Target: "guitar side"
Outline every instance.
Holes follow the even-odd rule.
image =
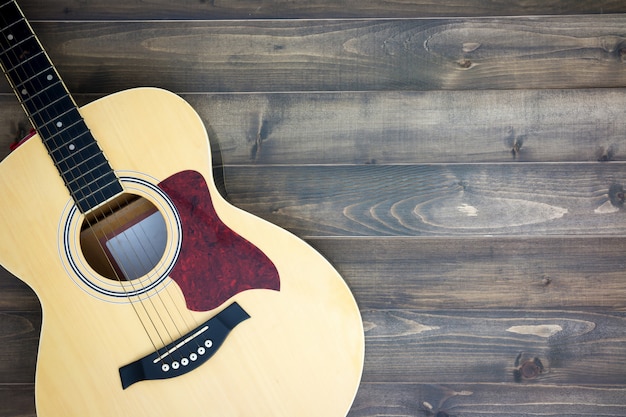
[[[63,248],[60,235],[69,199],[68,193],[38,137],[30,139],[0,164],[0,255],[0,263],[33,288],[42,303],[43,321],[36,377],[36,402],[38,417],[71,416],[112,416],[127,417],[188,415],[209,416],[318,416],[341,417],[347,414],[359,384],[364,359],[364,342],[362,322],[356,303],[345,282],[325,259],[301,240],[281,229],[232,206],[219,195],[212,180],[210,154],[205,129],[195,111],[179,97],[159,89],[135,89],[111,95],[82,108],[81,113],[113,167],[126,173],[136,173],[159,182],[185,170],[199,172],[206,181],[213,206],[222,221],[263,252],[274,264],[280,277],[280,290],[256,289],[240,292],[212,311],[190,313],[198,323],[207,320],[228,304],[237,301],[251,317],[237,326],[214,356],[197,369],[176,378],[138,382],[124,390],[120,384],[119,368],[151,352],[145,331],[132,304],[99,299],[78,286],[61,260]],[[169,282],[167,303],[175,311],[187,310],[185,296],[174,282]]]

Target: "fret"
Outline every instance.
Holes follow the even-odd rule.
[[[97,156],[103,152],[100,149],[94,141],[92,141],[88,144],[86,144],[79,150],[72,151],[66,146],[60,148],[52,153],[54,154],[53,158],[60,164],[64,163],[75,164],[75,160],[87,160]],[[70,158],[75,158],[73,159],[70,162]]]
[[[96,207],[103,202],[123,192],[123,189],[119,181],[116,176],[112,174],[105,179],[103,179],[101,183],[95,184],[97,191],[85,190],[75,193],[77,194],[74,199],[77,205],[82,212],[86,212]]]
[[[0,60],[6,69],[5,73],[10,77],[14,85],[20,83],[25,78],[18,78],[21,76],[34,73],[33,68],[34,68],[33,64],[37,65],[41,63],[45,57],[45,53],[43,51],[32,53],[29,51],[24,51],[18,54],[15,50],[10,49],[5,53],[0,56]],[[12,52],[11,55],[7,52]]]
[[[75,179],[65,185],[70,189],[75,201],[83,211],[84,207],[79,201],[91,202],[92,208],[111,197],[123,191],[123,189],[116,176],[106,160],[101,154],[98,158],[94,158],[102,161],[99,165],[93,168],[88,174],[82,173],[78,174],[71,172],[66,174],[63,178],[72,178],[72,175],[76,175]],[[108,188],[108,191],[103,190],[104,187]],[[116,183],[114,188],[111,183]]]
[[[73,155],[87,147],[95,144],[97,145],[83,121],[79,121],[73,126],[67,130],[58,132],[47,138],[43,138],[48,151],[56,162],[61,162],[68,157]],[[98,150],[99,146],[95,146]]]
[[[5,26],[17,20],[24,18],[15,1],[10,1],[0,6],[0,16],[2,21],[2,25]]]
[[[40,52],[34,55],[29,55],[28,58],[17,65],[10,67],[4,67],[9,69],[4,71],[6,75],[11,81],[12,85],[18,84],[29,78],[33,75],[51,66],[45,52]],[[0,62],[4,63],[0,58]]]
[[[41,131],[41,128],[49,124],[50,122],[55,120],[69,110],[75,108],[75,105],[69,94],[54,101],[44,108],[40,109],[33,113],[31,113],[31,119],[38,128]],[[41,132],[45,137],[47,132],[47,131]]]
[[[74,167],[66,173],[66,177],[72,178],[67,185],[74,189],[79,189],[87,187],[98,180],[100,178],[108,174],[109,170],[108,163],[102,154],[92,156],[92,158],[86,161],[82,161],[80,165]]]
[[[0,45],[2,46],[3,50],[2,54],[7,55],[13,55],[17,57],[29,51],[36,51],[41,50],[41,47],[35,36],[27,32],[28,27],[23,27],[23,34],[16,35],[12,30],[10,34],[0,38]],[[16,28],[25,23],[19,22],[15,24]],[[6,38],[11,35],[11,40]]]
[[[2,45],[3,49],[7,49],[19,47],[29,40],[36,39],[35,35],[32,32],[27,22],[23,19],[22,19],[1,30],[2,36],[0,36],[0,45]],[[40,46],[38,41],[36,45]],[[41,49],[40,47],[35,49]]]
[[[79,153],[83,157],[82,159],[76,158],[72,159],[72,155],[58,161],[57,165],[58,169],[62,171],[68,185],[72,185],[77,177],[88,175],[90,171],[106,162],[106,160],[101,150],[97,146],[95,150],[91,147],[86,147],[82,150],[75,153],[77,157]]]
[[[32,91],[37,91],[52,83],[60,81],[53,66],[45,69],[23,81],[15,86],[18,90],[31,86]]]
[[[14,3],[14,0],[12,1],[8,1],[4,2],[1,6],[0,4],[0,9],[12,3]]]
[[[65,95],[66,91],[61,81],[57,81],[41,89],[35,90],[33,91],[26,88],[24,85],[21,90],[18,90],[20,94],[24,97],[22,101],[23,104],[31,101],[45,94],[46,98],[50,99],[50,95],[49,93],[54,91],[55,87],[57,87],[56,92],[58,93],[53,96],[58,97]],[[47,103],[50,104],[50,102]]]
[[[87,133],[90,133],[82,118],[76,119],[75,110],[71,110],[59,120],[66,120],[62,127],[55,125],[54,127],[57,131],[48,130],[48,135],[44,139],[46,146],[51,153],[63,148],[70,148],[71,151],[79,149],[96,141]]]
[[[29,113],[33,114],[51,105],[67,94],[65,88],[59,80],[58,82],[40,91],[33,93],[25,88],[17,92],[22,96],[21,102],[28,111]]]
[[[90,196],[97,197],[99,190],[101,186],[108,186],[112,180],[115,176],[111,171],[107,171],[103,168],[103,174],[97,177],[94,177],[91,181],[82,183],[82,185],[74,184],[73,188],[75,195],[85,197]]]
[[[82,119],[66,130],[59,132],[48,138],[44,138],[46,146],[50,155],[64,175],[67,175],[65,167],[69,165],[77,166],[87,161],[92,157],[103,153],[88,130]]]
[[[123,188],[114,172],[84,121],[76,105],[15,1],[8,1],[0,4],[0,65],[34,126],[38,132],[48,152],[78,208],[84,213],[122,192]]]
[[[49,133],[51,136],[55,134],[53,131],[57,133],[68,128],[73,124],[83,119],[76,107],[70,107],[63,110],[63,106],[57,106],[57,109],[62,109],[53,117],[52,117],[43,124],[41,125],[40,129]],[[63,97],[60,99],[69,99],[69,97]],[[53,105],[60,103],[57,100]]]
[[[56,166],[65,178],[68,185],[72,185],[78,177],[85,175],[94,168],[101,165],[102,163],[106,161],[102,152],[100,150],[97,154],[93,154],[86,160],[77,161],[69,160],[59,161]]]
[[[25,18],[19,16],[19,19],[7,25],[0,28],[0,32],[6,32],[13,28],[15,25],[21,22],[25,21]],[[0,8],[4,7],[5,6],[0,6]]]
[[[15,0],[10,0],[12,1],[5,1],[0,7],[0,9],[6,6],[11,4],[15,4],[16,3]]]

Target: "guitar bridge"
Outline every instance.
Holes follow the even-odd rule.
[[[143,358],[124,366],[119,369],[123,390],[138,381],[173,378],[185,374],[199,367],[214,355],[220,347],[232,329],[250,316],[236,302],[231,304],[219,313],[190,332],[159,350]]]

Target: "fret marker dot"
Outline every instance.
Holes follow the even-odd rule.
[[[60,128],[61,127],[63,126],[63,123],[60,121],[59,120],[56,124],[56,126]]]
[[[14,38],[15,37],[11,34],[10,33],[7,37],[8,40],[13,40]]]
[[[27,95],[28,93],[29,92],[25,89],[24,89],[22,90],[21,91],[22,95]]]
[[[70,151],[74,151],[76,148],[74,144],[70,144],[68,147]]]
[[[53,76],[50,74],[48,75],[47,75],[46,79],[49,81],[53,80]]]

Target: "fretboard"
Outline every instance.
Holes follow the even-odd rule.
[[[33,125],[39,134],[68,190],[81,212],[85,213],[121,192],[122,186],[84,121],[75,103],[50,60],[15,1],[0,0],[0,64],[14,91]]]

